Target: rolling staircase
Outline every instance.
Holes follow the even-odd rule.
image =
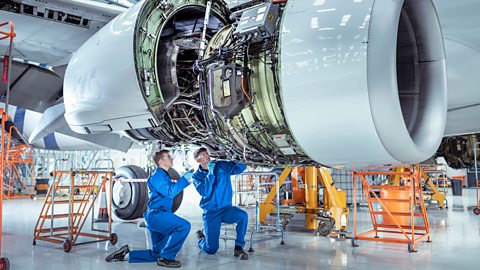
[[[118,237],[116,234],[111,232],[111,218],[108,218],[108,229],[100,229],[95,227],[93,221],[93,208],[102,186],[107,184],[111,187],[114,173],[113,166],[113,161],[111,168],[105,169],[98,168],[90,170],[61,170],[57,169],[61,163],[69,162],[65,159],[55,161],[55,169],[51,174],[53,180],[50,185],[42,208],[34,229],[34,236],[33,245],[36,245],[36,240],[40,240],[63,245],[64,252],[70,252],[73,246],[78,245],[106,241],[110,241],[113,245],[117,243]],[[85,232],[82,231],[90,213],[92,214],[90,232]],[[111,217],[111,206],[112,200],[110,191],[107,204],[109,217]],[[79,243],[78,241],[80,236],[96,239]]]

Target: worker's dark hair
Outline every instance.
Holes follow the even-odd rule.
[[[202,147],[198,149],[194,152],[194,159],[196,160],[200,154],[204,152],[208,153],[208,152],[207,148],[203,147]]]
[[[165,155],[169,154],[169,150],[163,149],[162,150],[156,151],[153,155],[152,157],[155,164],[158,165],[158,162],[163,158],[164,158]]]

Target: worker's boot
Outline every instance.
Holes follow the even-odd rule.
[[[181,262],[179,261],[166,259],[164,258],[159,258],[157,262],[157,265],[160,266],[172,268],[177,268],[181,267]]]
[[[240,260],[248,260],[248,254],[244,251],[242,247],[238,246],[235,246],[234,252],[234,256],[240,258]]]
[[[116,251],[115,251],[106,257],[105,260],[107,262],[121,261],[125,261],[125,258],[126,256],[129,252],[130,251],[128,245],[124,245],[119,249]]]
[[[198,230],[197,232],[196,230],[196,235],[198,240],[203,239],[201,238],[205,238],[205,235],[202,230]]]

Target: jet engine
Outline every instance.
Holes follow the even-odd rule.
[[[431,157],[439,146],[445,126],[447,105],[445,54],[441,29],[432,0],[361,1],[304,0],[272,1],[253,1],[230,9],[222,0],[152,0],[141,2],[116,18],[90,38],[76,53],[67,67],[64,84],[65,116],[72,129],[80,133],[95,133],[123,131],[136,140],[157,140],[166,145],[195,144],[206,146],[218,155],[264,165],[307,164],[342,165],[359,167],[375,164],[415,163]]]

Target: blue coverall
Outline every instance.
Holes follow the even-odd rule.
[[[230,161],[217,161],[213,171],[203,170],[201,166],[192,176],[194,185],[201,196],[200,206],[203,210],[203,218],[205,238],[200,239],[199,244],[199,248],[210,254],[215,254],[219,247],[219,242],[220,228],[222,223],[236,223],[236,235],[235,245],[243,248],[245,244],[244,240],[248,223],[248,214],[237,207],[232,206],[232,196],[231,175],[240,174],[247,168],[243,164]]]
[[[152,244],[152,250],[132,250],[129,254],[129,263],[151,262],[155,262],[160,258],[164,258],[170,260],[175,260],[177,254],[181,248],[189,233],[191,226],[188,221],[175,215],[171,211],[174,197],[190,184],[183,176],[176,183],[172,183],[166,171],[161,168],[157,168],[154,174],[150,176],[147,182],[149,193],[148,210],[143,214],[146,222],[146,226],[150,233]]]

